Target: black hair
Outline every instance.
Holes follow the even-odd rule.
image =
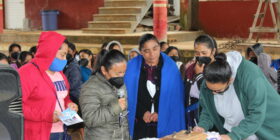
[[[69,49],[68,43],[70,42],[66,39],[62,42],[66,44]],[[59,48],[59,49],[60,50],[62,47]],[[61,43],[61,45],[62,45],[62,44]]]
[[[116,46],[116,45],[120,47],[121,50],[121,46],[119,46],[119,44],[114,42],[112,43],[111,43],[108,49],[111,50],[113,50],[114,46]]]
[[[118,63],[125,61],[126,63],[126,58],[123,53],[117,50],[112,50],[108,52],[104,57],[102,61],[101,66],[104,66],[107,71],[115,64]]]
[[[225,83],[229,82],[230,79],[232,75],[231,67],[230,66],[226,60],[227,59],[225,54],[224,53],[220,53],[215,56],[215,61],[211,63],[206,66],[203,73],[205,80],[211,83]]]
[[[9,63],[8,58],[5,54],[0,52],[0,60],[4,60],[3,59],[7,60],[7,63],[8,61]]]
[[[95,72],[100,72],[101,74],[101,69],[102,61],[106,55],[109,51],[105,49],[101,49],[99,53],[97,54],[96,58],[96,62],[95,67],[96,69],[94,73],[93,74],[97,73]]]
[[[102,49],[106,49],[106,47],[108,44],[108,42],[104,42],[101,47],[101,51]]]
[[[75,57],[78,53],[76,49],[76,47],[74,43],[68,41],[66,44],[67,44],[68,48],[72,50],[74,52],[73,57],[72,54],[66,54],[68,55],[68,59],[67,59],[69,63],[67,64],[70,64],[73,60],[73,58],[72,57],[76,58]]]
[[[8,50],[10,54],[12,52],[13,48],[18,47],[21,52],[21,46],[20,45],[16,43],[12,43],[9,47],[9,50]]]
[[[248,47],[246,51],[246,55],[249,56],[250,52],[254,51],[249,47]]]
[[[37,48],[37,46],[33,46],[29,49],[29,53],[30,52],[34,54],[36,54]]]
[[[92,68],[94,64],[94,57],[92,51],[88,49],[83,49],[81,50],[80,50],[78,54],[80,54],[82,52],[88,54],[90,56],[92,56],[91,63]]]
[[[126,58],[123,53],[117,50],[113,50],[109,51],[105,50],[101,50],[101,51],[98,55],[97,62],[98,66],[95,68],[97,68],[97,72],[101,73],[101,67],[104,66],[107,71],[111,69],[111,68],[114,64],[122,62],[127,61]]]
[[[168,55],[168,53],[169,53],[173,50],[175,49],[175,51],[176,49],[180,58],[180,53],[178,48],[174,46],[169,46],[171,47],[168,47],[164,53]]]
[[[213,51],[215,48],[216,50],[214,56],[218,54],[217,44],[215,40],[215,38],[214,40],[211,36],[204,34],[205,35],[201,35],[196,38],[194,42],[194,46],[198,44],[206,44],[207,48],[211,49]]]
[[[163,41],[159,43],[161,49],[163,46],[163,45],[167,44],[168,46],[168,43]]]
[[[89,55],[93,55],[92,51],[88,49],[83,49],[79,51],[79,55],[81,52],[88,54]]]
[[[69,47],[72,51],[76,51],[76,47],[75,44],[68,41],[66,44],[68,45],[68,49]]]
[[[24,51],[20,53],[19,58],[19,59],[22,65],[25,61],[27,56],[30,55],[32,56],[33,59],[33,57],[32,53],[27,51]]]
[[[144,46],[145,43],[151,40],[153,40],[157,42],[159,45],[159,42],[157,38],[155,38],[157,37],[153,35],[148,33],[149,34],[145,34],[140,37],[139,42],[139,51],[141,51],[141,50]]]
[[[66,39],[62,42],[64,43],[68,46],[66,47],[69,48],[68,43],[70,42]],[[59,49],[60,51],[62,47],[62,46],[62,43]]]
[[[68,39],[66,39],[62,42],[68,44],[69,43]]]

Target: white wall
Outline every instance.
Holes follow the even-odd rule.
[[[180,0],[174,0],[174,10],[175,8],[174,15],[176,16],[180,16]]]
[[[24,25],[25,11],[25,7],[24,0],[5,0],[5,25],[6,29],[23,29]]]

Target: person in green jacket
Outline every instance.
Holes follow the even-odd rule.
[[[204,72],[205,82],[201,85],[200,102],[202,107],[202,111],[200,115],[200,120],[198,124],[194,129],[194,131],[199,132],[209,131],[215,125],[221,135],[222,140],[278,140],[280,139],[280,97],[268,81],[261,70],[254,64],[243,58],[239,52],[233,51],[226,54],[222,53],[217,55],[214,62],[213,62],[205,67]]]
[[[123,77],[125,73],[127,63],[126,58],[120,51],[116,50],[107,51],[102,49],[98,56],[97,63],[97,70],[82,87],[80,96],[79,101],[85,125],[85,133],[84,140],[129,140],[129,136],[127,114],[128,114],[127,107],[127,94],[126,87],[124,83]]]

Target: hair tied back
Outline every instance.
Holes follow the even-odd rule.
[[[227,59],[226,55],[223,53],[218,53],[215,57],[216,62],[223,63],[225,63]]]

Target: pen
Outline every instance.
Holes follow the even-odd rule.
[[[198,126],[196,119],[194,119],[195,125],[196,126]]]

